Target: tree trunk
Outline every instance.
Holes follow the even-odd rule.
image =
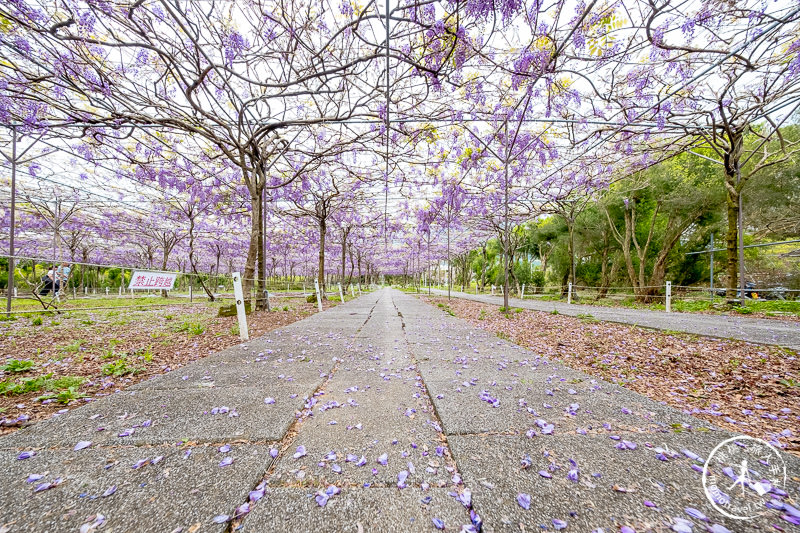
[[[324,273],[325,265],[325,248],[326,226],[326,219],[319,219],[319,244],[318,267],[318,281],[321,297],[322,300],[326,299],[325,294],[325,277]]]
[[[736,298],[737,291],[738,271],[738,228],[737,224],[739,211],[739,194],[735,188],[735,181],[733,187],[730,186],[729,178],[726,174],[727,204],[727,212],[728,226],[726,238],[727,260],[727,281],[726,296],[729,298]]]
[[[243,276],[243,291],[246,302],[249,299],[253,285],[255,274],[256,263],[259,253],[259,233],[261,204],[260,195],[256,194],[251,195],[251,224],[250,241]]]
[[[739,247],[741,237],[738,231],[738,224],[740,215],[741,197],[741,188],[743,184],[740,179],[740,170],[739,165],[742,152],[744,135],[743,129],[732,132],[729,136],[730,148],[724,156],[725,180],[727,207],[728,229],[726,237],[727,259],[727,288],[726,293],[728,298],[735,298],[737,291],[737,281],[741,281],[740,286],[744,286],[744,273],[739,271],[738,261],[740,252]],[[742,276],[742,280],[738,280],[739,276]],[[744,293],[740,297],[744,300]]]

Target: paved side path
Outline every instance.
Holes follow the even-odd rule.
[[[772,523],[790,531],[793,508],[787,502],[799,495],[800,459],[783,453],[760,464],[754,454],[748,463],[753,481],[768,475],[767,468],[785,461],[789,481],[760,497],[744,487],[760,516],[746,522],[725,518],[703,497],[701,460],[729,435],[687,415],[507,343],[396,290],[376,292],[64,414],[0,439],[0,532],[218,532],[437,531],[577,531],[692,531],[773,531]],[[738,496],[719,465],[712,465],[727,493]],[[751,454],[756,448],[730,447]]]
[[[741,316],[717,315],[694,313],[669,313],[658,311],[574,304],[568,304],[561,302],[510,298],[509,302],[510,306],[548,312],[555,310],[564,315],[575,316],[582,314],[588,314],[599,320],[609,321],[663,330],[678,331],[694,334],[724,338],[737,339],[760,344],[777,345],[800,351],[800,322],[754,318]],[[503,306],[503,296],[479,295],[453,291],[450,296]],[[438,295],[447,295],[447,291],[433,289],[432,292]]]

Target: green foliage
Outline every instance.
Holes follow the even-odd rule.
[[[60,351],[61,350],[68,353],[75,353],[79,352],[82,345],[86,342],[82,339],[78,339],[70,343],[60,347]]]
[[[77,392],[76,387],[68,387],[70,388],[53,393],[46,394],[36,398],[37,401],[41,401],[51,399],[55,399],[57,402],[65,405],[77,399],[89,397],[89,395],[81,392]]]
[[[120,358],[113,362],[105,364],[101,368],[101,374],[116,377],[120,377],[125,375],[138,373],[142,371],[140,368],[128,365],[126,358]]]
[[[78,376],[63,376],[52,381],[47,388],[60,389],[65,389],[74,388],[78,387],[87,381],[87,378]]]
[[[205,331],[205,325],[199,322],[192,321],[190,320],[186,320],[181,324],[174,329],[174,331],[179,332],[186,332],[190,336],[202,335]]]
[[[0,314],[0,322],[5,321],[14,321],[18,318],[15,315],[11,314]]]
[[[34,326],[38,326],[42,325],[43,321],[43,320],[41,316],[36,316],[32,319],[31,324]]]
[[[152,344],[147,346],[139,349],[132,354],[141,358],[146,362],[151,362],[153,357]]]
[[[26,360],[10,359],[4,366],[0,366],[0,370],[7,372],[16,373],[20,373],[28,371],[32,369],[36,366],[35,362],[30,360]]]
[[[4,395],[8,396],[43,391],[60,391],[74,389],[78,387],[86,381],[86,378],[73,376],[64,376],[53,380],[51,373],[45,375],[32,378],[23,378],[17,381],[9,379],[0,382],[0,395]]]

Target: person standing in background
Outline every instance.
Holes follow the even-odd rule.
[[[55,273],[55,293],[58,294],[63,286],[66,290],[66,286],[69,276],[71,270],[68,262],[64,261],[56,270]]]

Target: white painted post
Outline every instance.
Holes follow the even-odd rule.
[[[520,295],[520,299],[524,299],[525,284],[523,283],[521,288]]]
[[[291,283],[287,282],[287,293],[291,292],[290,291],[290,284]]]
[[[359,296],[363,295],[362,294],[362,289],[359,281],[358,288]]]
[[[493,284],[491,287],[491,295],[494,296],[495,291],[495,287]]]
[[[76,298],[76,289],[77,288],[73,287],[73,298]]]
[[[571,304],[572,296],[572,284],[570,281],[568,284],[568,299],[567,303],[570,304]]]
[[[353,285],[351,284],[350,286],[351,290],[351,294],[354,299],[355,297],[355,290]]]
[[[244,299],[241,281],[241,275],[237,272],[232,273],[233,280],[235,301],[236,305],[238,322],[239,326],[241,340],[249,340],[249,334],[244,303]]]
[[[193,287],[190,281],[189,288],[189,293],[190,303],[194,302],[193,301]]]
[[[303,295],[306,296],[306,286],[304,281],[303,286]]]
[[[671,312],[671,281],[666,281],[666,312],[669,313]]]
[[[464,285],[461,285],[461,289],[460,293],[461,291],[463,294],[464,290]]]
[[[122,286],[120,286],[119,291],[119,296],[122,296]]]
[[[478,295],[478,285],[476,281],[476,287],[475,294]]]
[[[343,304],[345,300],[344,300],[342,284],[340,283],[338,284],[340,295],[340,299]]]
[[[109,287],[106,287],[106,296],[110,295],[109,294]]]
[[[84,286],[84,295],[88,295],[88,287]]]
[[[18,294],[17,287],[14,287],[14,297],[16,298]]]
[[[318,308],[319,312],[322,312],[323,310],[321,298],[321,293],[319,285],[318,280],[315,279],[314,283],[316,296],[317,298]]]

